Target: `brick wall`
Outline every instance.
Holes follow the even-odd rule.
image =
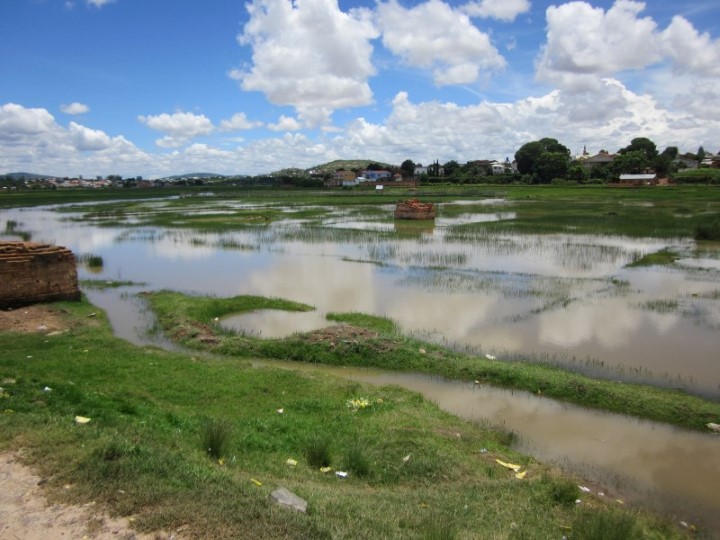
[[[52,245],[24,242],[0,242],[0,309],[13,308],[36,303],[63,300],[80,300],[75,256],[66,248]]]

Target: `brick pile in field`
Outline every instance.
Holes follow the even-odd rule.
[[[395,219],[426,220],[431,220],[435,219],[435,208],[433,204],[429,203],[423,203],[415,199],[411,199],[397,204],[394,214]]]
[[[8,242],[0,241],[0,309],[14,308],[37,303],[64,300],[80,300],[75,256],[69,249],[53,245],[27,242]]]

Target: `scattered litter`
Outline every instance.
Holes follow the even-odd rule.
[[[624,503],[625,502],[621,499],[616,499],[616,502],[619,504],[623,505]]]
[[[284,409],[282,408],[280,408],[275,411],[279,414],[283,414],[284,413]]]
[[[587,493],[591,492],[590,488],[586,488],[588,487],[578,485],[578,488],[582,491]]]
[[[88,315],[87,314],[87,318],[95,317],[97,315],[96,312],[93,312]]]
[[[403,463],[404,462],[408,462],[411,456],[411,454],[409,454],[402,458]]]
[[[219,320],[218,316],[217,318],[216,316],[214,319],[215,322],[218,322]]]
[[[475,380],[474,383],[476,385],[477,385],[481,384],[479,380]]]
[[[257,486],[262,486],[262,483],[259,481],[253,478],[250,478],[251,482]]]
[[[420,348],[419,351],[422,354],[426,354],[427,352],[424,348]]]
[[[16,384],[16,379],[12,378],[5,378],[2,380],[2,384]]]
[[[66,332],[62,331],[53,331],[51,332],[47,334],[45,334],[49,337],[61,335]]]
[[[527,473],[527,471],[522,471],[524,472],[519,472],[515,474],[515,478],[518,479],[524,479]]]
[[[348,473],[343,471],[336,471],[335,473],[336,477],[341,478],[346,478],[348,475]]]
[[[480,453],[484,454],[488,452],[489,451],[485,448],[481,448]]]
[[[711,423],[706,424],[706,427],[712,431],[716,432],[720,432],[720,424],[714,423],[711,422]]]
[[[86,424],[90,422],[91,420],[90,418],[81,416],[75,416],[74,421],[78,424]]]
[[[224,466],[225,462],[224,458],[220,458],[219,460],[218,458],[218,464],[222,466]]]
[[[581,504],[582,501],[580,499],[576,499],[575,502],[576,506],[578,504]]]
[[[50,387],[46,386],[43,388],[43,392],[50,392],[53,390]]]
[[[354,412],[363,409],[370,407],[371,405],[370,401],[366,398],[354,398],[356,399],[347,400],[346,405],[349,408]]]
[[[324,474],[325,474],[331,471],[333,469],[330,467],[322,467],[318,470]]]
[[[32,359],[33,357],[32,355],[28,355],[26,358],[28,359]]]
[[[519,472],[519,470],[523,467],[520,465],[518,465],[504,462],[498,459],[494,460],[502,466],[509,469],[514,471],[515,472]]]
[[[598,494],[600,497],[604,497],[605,496],[604,492],[598,492]]]
[[[43,324],[37,327],[37,330],[42,331],[47,330],[47,326]]]
[[[489,360],[495,360],[496,358],[496,356],[490,354],[486,354],[485,357]]]
[[[689,527],[688,523],[684,521],[680,521],[680,525],[684,527],[684,528],[688,528]]]
[[[293,467],[297,466],[298,463],[297,460],[290,458],[289,457],[286,461],[286,464]]]

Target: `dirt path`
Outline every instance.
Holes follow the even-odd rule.
[[[82,506],[60,505],[49,505],[43,493],[43,488],[39,484],[41,479],[21,463],[16,453],[0,454],[0,537],[4,540],[53,540],[57,539],[70,540],[90,539],[101,540],[152,540],[178,538],[164,533],[149,535],[138,534],[132,530],[130,520],[125,518],[115,519],[98,513],[92,504]]]

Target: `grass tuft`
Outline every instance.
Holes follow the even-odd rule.
[[[331,450],[331,442],[329,437],[317,434],[312,436],[306,441],[305,448],[305,455],[308,463],[312,468],[329,467],[332,461]]]
[[[694,238],[697,240],[708,240],[715,241],[720,240],[720,219],[715,219],[714,221],[710,221],[706,223],[700,224],[695,227],[695,231]]]
[[[201,425],[200,436],[202,449],[212,458],[217,460],[221,458],[226,454],[232,434],[232,427],[227,421],[216,419],[208,419]]]
[[[361,478],[370,476],[371,470],[370,463],[367,454],[367,448],[359,439],[355,439],[351,444],[347,451],[346,460],[348,470],[356,476]]]
[[[636,517],[630,513],[622,513],[616,510],[583,509],[577,515],[573,523],[571,539],[576,540],[633,540],[643,537],[638,528]]]

